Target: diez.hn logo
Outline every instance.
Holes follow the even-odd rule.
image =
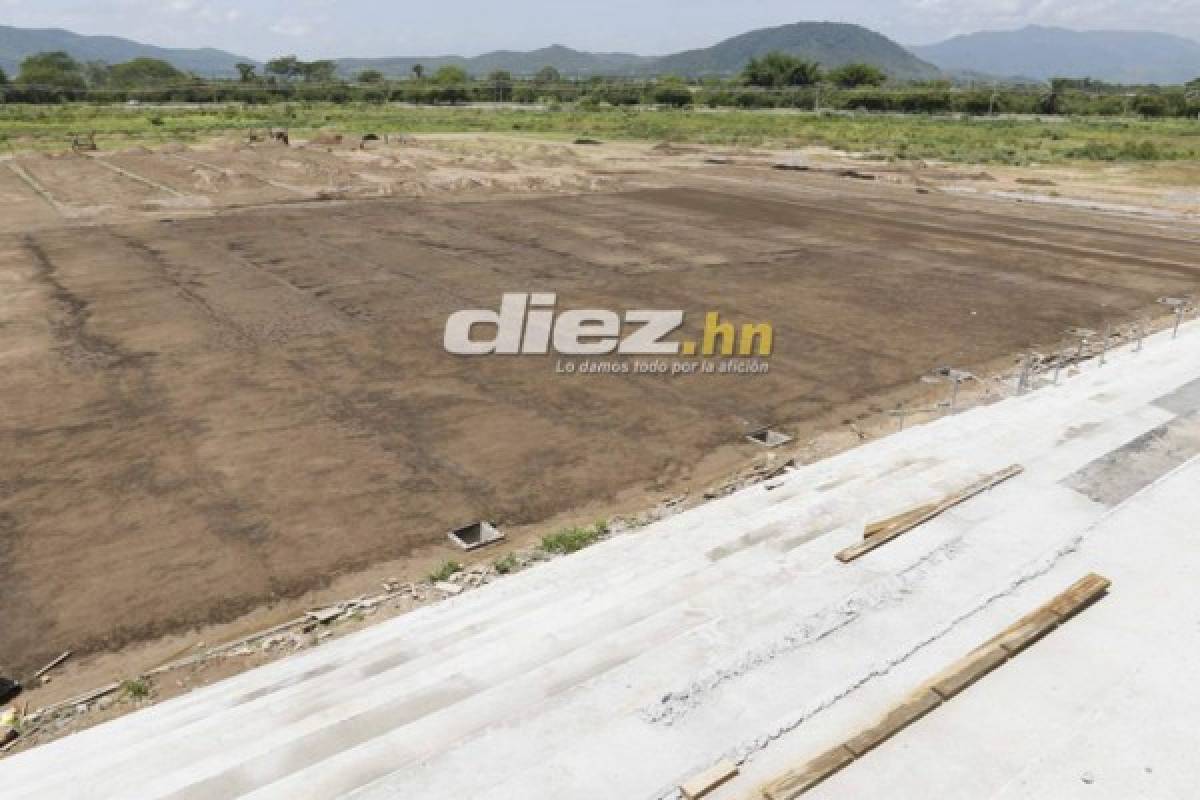
[[[686,314],[681,310],[630,310],[622,312],[607,310],[556,310],[557,295],[553,293],[506,293],[502,297],[499,311],[476,309],[455,312],[446,321],[443,344],[448,352],[461,355],[546,355],[553,351],[561,355],[590,356],[618,354],[635,356],[770,357],[773,347],[773,327],[766,323],[747,323],[738,328],[733,323],[722,321],[720,311],[706,311],[700,340],[672,340],[667,338],[684,326]]]

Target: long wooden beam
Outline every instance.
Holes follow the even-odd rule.
[[[1022,473],[1025,469],[1019,465],[1013,465],[987,476],[939,500],[925,504],[895,516],[867,525],[864,531],[864,541],[841,551],[835,555],[840,562],[848,563],[891,541],[985,491]]]
[[[906,699],[892,708],[879,722],[838,745],[768,783],[754,797],[758,800],[795,800],[809,790],[966,689],[1106,594],[1112,583],[1106,578],[1093,573],[1079,580],[1069,588],[988,640],[923,684]]]

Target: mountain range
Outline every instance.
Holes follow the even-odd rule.
[[[579,51],[559,44],[531,51],[495,51],[472,57],[453,55],[382,58],[345,58],[337,60],[339,72],[349,78],[366,69],[377,69],[391,77],[409,77],[413,66],[420,63],[429,74],[444,65],[456,65],[479,77],[501,68],[521,77],[551,65],[566,77],[607,76],[644,77],[667,74],[687,76],[730,76],[739,72],[749,59],[777,49],[815,60],[830,68],[853,62],[871,63],[899,80],[930,79],[949,74],[985,81],[991,76],[1016,76],[1040,80],[1056,77],[1087,77],[1121,83],[1181,83],[1200,77],[1200,43],[1170,34],[1130,31],[1080,31],[1034,26],[1012,31],[989,31],[957,36],[941,43],[905,48],[885,36],[858,25],[827,22],[800,22],[743,33],[708,47],[660,56]],[[140,57],[157,58],[204,77],[233,77],[238,62],[257,63],[252,59],[216,49],[169,49],[111,36],[86,36],[59,29],[28,29],[0,26],[0,68],[14,77],[23,58],[38,52],[65,50],[78,60],[117,63]]]
[[[192,49],[174,49],[157,47],[117,37],[82,35],[60,29],[28,29],[0,25],[0,66],[11,78],[16,76],[20,63],[25,57],[40,52],[65,51],[80,62],[97,61],[115,64],[141,57],[161,59],[182,70],[209,77],[232,77],[238,74],[234,65],[239,62],[253,63],[253,60],[212,48]]]
[[[938,68],[921,60],[887,37],[857,25],[826,22],[801,22],[743,33],[708,47],[655,57],[623,53],[588,53],[559,45],[528,52],[497,51],[474,57],[446,56],[338,60],[339,70],[346,75],[353,75],[364,69],[376,69],[391,77],[408,76],[414,65],[420,64],[429,71],[450,63],[477,75],[485,75],[493,70],[504,69],[516,75],[531,75],[545,66],[554,66],[563,76],[576,77],[595,75],[624,76],[678,75],[685,76],[729,76],[738,73],[751,58],[775,50],[792,53],[819,62],[828,69],[854,62],[870,63],[901,80],[937,78]]]
[[[945,70],[984,73],[996,76],[1023,76],[1044,80],[1057,77],[1092,78],[1115,83],[1138,84],[1171,84],[1187,82],[1200,76],[1200,43],[1176,35],[1139,31],[1077,31],[1052,27],[1029,26],[1019,30],[979,32],[960,36],[932,45],[909,47],[915,54]]]

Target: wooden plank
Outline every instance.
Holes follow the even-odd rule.
[[[1105,594],[1111,585],[1109,580],[1093,573],[1086,576],[1067,589],[988,640],[923,684],[905,700],[891,709],[878,723],[763,787],[761,793],[768,800],[795,800],[807,791],[937,708],[1000,666]]]
[[[680,790],[685,800],[700,800],[730,780],[738,774],[738,767],[732,762],[728,760],[722,760],[721,762],[688,780],[680,786]]]
[[[1041,608],[1022,619],[1003,634],[996,643],[1011,655],[1015,655],[1035,643],[1057,627],[1061,619],[1058,615],[1046,608]]]
[[[1065,621],[1076,614],[1101,597],[1107,592],[1111,585],[1111,581],[1099,575],[1092,573],[1079,581],[1045,607],[1055,613]]]
[[[1050,601],[1024,617],[996,636],[988,643],[1001,645],[1011,654],[1016,654],[1030,645],[1106,593],[1112,583],[1107,579],[1094,573],[1084,577]]]
[[[843,768],[855,759],[854,754],[842,744],[810,761],[798,770],[787,773],[763,788],[762,793],[768,800],[793,800]]]
[[[864,538],[867,539],[889,531],[894,528],[917,524],[935,511],[938,505],[937,503],[930,503],[896,516],[892,517],[867,525],[864,531]]]
[[[923,505],[887,519],[866,526],[863,542],[840,551],[836,556],[839,561],[848,563],[889,542],[985,491],[1022,473],[1025,469],[1019,465],[1013,465],[998,472],[984,477],[961,490],[951,494],[939,501]]]
[[[895,707],[877,724],[849,740],[845,745],[856,757],[860,757],[936,708],[943,701],[936,692],[926,688],[922,688],[906,701]]]
[[[958,694],[1007,661],[1009,657],[1008,652],[999,646],[992,646],[978,649],[957,662],[931,681],[931,687],[938,695],[947,700]]]

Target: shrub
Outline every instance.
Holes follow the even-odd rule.
[[[598,522],[592,526],[568,528],[543,538],[541,547],[546,552],[560,555],[573,553],[590,546],[600,540],[608,531],[607,523]]]
[[[136,701],[144,700],[150,695],[151,689],[150,683],[144,678],[139,677],[137,678],[129,679],[122,682],[120,688],[121,695]]]
[[[517,571],[520,565],[516,556],[510,553],[497,560],[494,564],[494,567],[499,574],[506,575]]]
[[[435,583],[448,580],[449,578],[463,569],[462,565],[454,561],[446,561],[429,575],[430,581]]]

